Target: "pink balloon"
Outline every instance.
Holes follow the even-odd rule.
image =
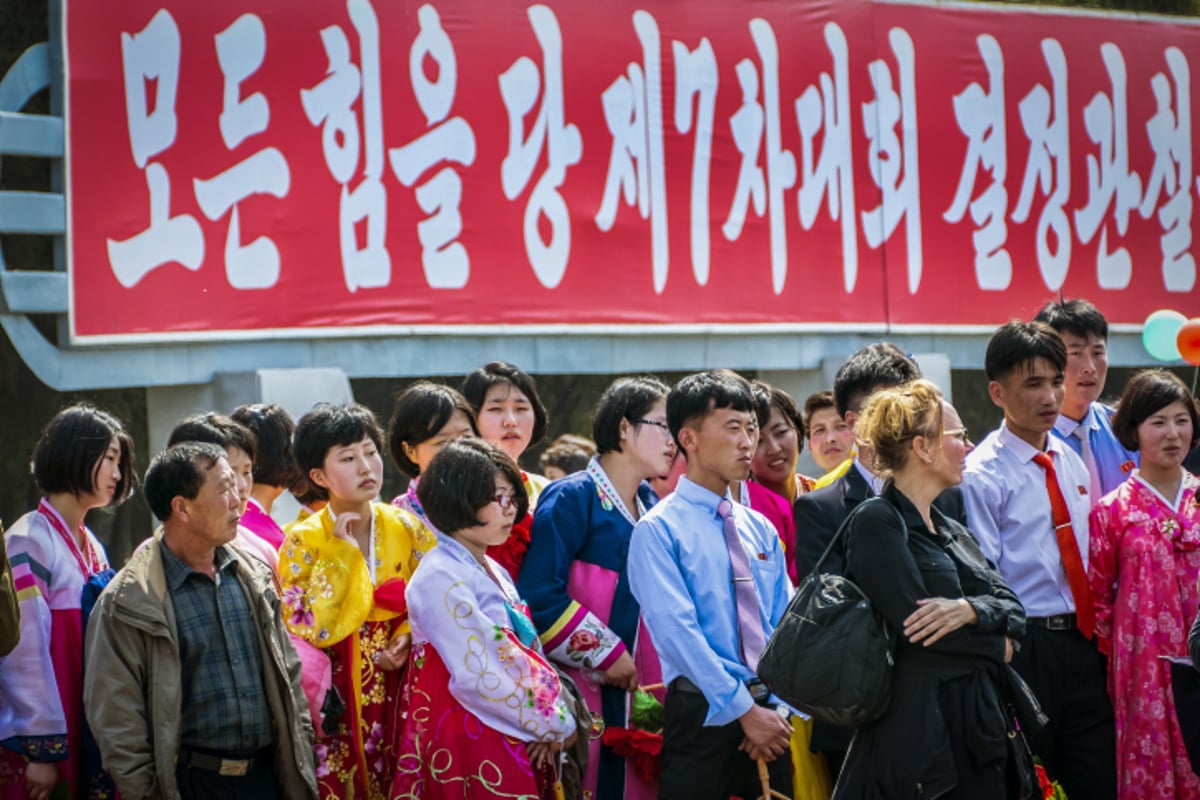
[[[1177,344],[1182,358],[1190,364],[1200,366],[1200,317],[1187,320],[1180,328],[1177,338]]]

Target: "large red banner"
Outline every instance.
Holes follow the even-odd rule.
[[[457,0],[453,3],[290,0],[66,1],[65,21],[72,335],[81,342],[256,334],[268,330],[317,335],[373,327],[505,325],[779,324],[800,328],[881,323],[918,329],[989,325],[1029,314],[1051,295],[1087,296],[1118,323],[1135,323],[1160,306],[1194,312],[1192,88],[1188,55],[1200,53],[1200,28],[1190,22],[985,6],[848,1],[521,3],[504,0]]]

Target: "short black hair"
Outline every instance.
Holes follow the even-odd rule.
[[[516,366],[504,361],[493,361],[477,369],[466,376],[459,390],[478,414],[483,406],[488,391],[496,384],[510,384],[520,391],[530,402],[534,412],[535,420],[529,447],[535,446],[543,440],[548,430],[549,422],[547,412],[539,397],[534,379],[528,374]]]
[[[223,446],[213,443],[193,441],[184,441],[166,449],[154,457],[146,472],[144,480],[144,492],[151,510],[160,522],[166,522],[172,514],[172,501],[177,495],[192,501],[197,497],[206,479],[205,473],[226,456]]]
[[[1030,367],[1037,358],[1046,358],[1061,374],[1065,369],[1067,358],[1066,349],[1059,334],[1046,323],[1014,320],[1000,327],[989,341],[985,355],[985,373],[988,381],[1000,381],[1019,367]]]
[[[621,378],[613,382],[602,394],[592,414],[592,432],[598,454],[620,451],[620,424],[622,420],[635,423],[649,413],[656,403],[664,399],[671,389],[655,377],[644,376]]]
[[[293,495],[296,501],[302,505],[310,507],[316,503],[328,500],[328,496],[324,489],[311,481],[306,475],[301,475],[297,468],[297,477],[288,487],[289,493]]]
[[[1185,383],[1175,374],[1167,370],[1155,368],[1139,371],[1127,383],[1111,421],[1112,429],[1121,445],[1128,450],[1135,451],[1139,449],[1136,432],[1138,427],[1147,419],[1174,402],[1181,402],[1189,412],[1193,428],[1189,449],[1200,443],[1200,412],[1195,398]]]
[[[187,417],[177,423],[168,438],[168,447],[185,442],[200,442],[218,445],[223,449],[236,448],[243,450],[248,456],[252,463],[256,463],[258,446],[255,435],[249,428],[227,416],[212,411]]]
[[[879,389],[898,386],[923,376],[915,361],[896,345],[885,342],[876,342],[868,345],[855,352],[838,370],[835,376],[833,392],[837,413],[844,418],[848,411],[858,412],[867,396]]]
[[[316,405],[298,421],[294,436],[294,449],[297,466],[306,480],[313,469],[321,469],[331,448],[348,446],[359,442],[365,437],[369,437],[378,449],[382,450],[382,433],[375,416],[370,409],[358,403],[336,404],[324,402]],[[327,490],[309,481],[313,494],[324,500],[330,499]]]
[[[460,411],[467,417],[474,435],[479,436],[475,411],[463,395],[450,387],[427,381],[419,381],[406,389],[397,396],[387,432],[388,450],[394,463],[403,474],[414,478],[420,471],[418,465],[407,456],[404,445],[415,446],[432,438],[448,423],[456,411]]]
[[[494,500],[496,494],[495,475],[502,474],[512,485],[517,508],[516,520],[522,519],[528,511],[529,502],[520,468],[503,449],[482,439],[461,439],[450,443],[433,457],[417,486],[417,496],[426,515],[434,527],[448,535],[480,524],[479,511]]]
[[[777,409],[783,417],[797,432],[799,445],[802,450],[807,428],[803,416],[793,397],[785,390],[760,380],[755,379],[751,384],[758,404],[765,404],[766,413],[760,417],[760,427],[765,428],[772,409]]]
[[[826,408],[832,408],[836,412],[837,408],[832,391],[826,390],[810,394],[804,403],[803,416],[805,431],[808,432],[811,428],[811,422],[813,415],[817,412]]]
[[[695,373],[682,379],[672,388],[667,397],[667,419],[670,430],[680,451],[684,451],[679,441],[679,431],[696,420],[705,418],[714,410],[726,408],[756,414],[757,410],[750,383],[743,377],[729,370],[722,369]]]
[[[241,405],[231,413],[230,418],[248,429],[254,435],[257,451],[253,455],[253,478],[255,484],[285,488],[292,484],[298,471],[294,459],[292,439],[296,425],[288,412],[279,404],[257,404]]]
[[[1096,306],[1084,299],[1060,300],[1048,302],[1034,317],[1034,321],[1046,323],[1060,334],[1067,332],[1086,339],[1089,334],[1106,341],[1108,337],[1108,324],[1106,319]]]
[[[550,467],[555,467],[567,474],[572,474],[586,469],[591,457],[587,451],[576,445],[567,443],[553,444],[543,452],[539,459],[539,466],[543,473]]]
[[[68,493],[78,497],[96,490],[96,473],[112,439],[117,438],[119,452],[118,465],[120,476],[111,503],[117,506],[130,496],[136,483],[132,466],[134,442],[118,417],[88,404],[76,404],[60,410],[44,428],[34,448],[31,465],[34,481],[44,494]]]

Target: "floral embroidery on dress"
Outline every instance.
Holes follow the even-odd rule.
[[[595,668],[602,654],[607,654],[620,644],[616,636],[593,615],[589,613],[584,616],[579,626],[570,636],[566,644],[566,654],[571,663],[582,667]]]
[[[1096,630],[1099,646],[1109,657],[1109,687],[1113,702],[1117,742],[1118,796],[1122,800],[1145,797],[1200,797],[1200,780],[1188,765],[1174,707],[1169,665],[1158,656],[1187,656],[1187,636],[1197,612],[1196,582],[1200,574],[1200,511],[1194,503],[1200,481],[1186,472],[1176,507],[1142,483],[1136,473],[1096,505],[1090,517],[1089,577],[1096,607]]]

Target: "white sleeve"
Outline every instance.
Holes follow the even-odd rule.
[[[490,728],[523,741],[563,741],[576,730],[575,722],[567,704],[556,672],[540,654],[521,644],[507,620],[497,621],[486,615],[469,580],[442,564],[425,561],[406,594],[413,625],[439,654],[450,675],[449,690],[457,701]]]

